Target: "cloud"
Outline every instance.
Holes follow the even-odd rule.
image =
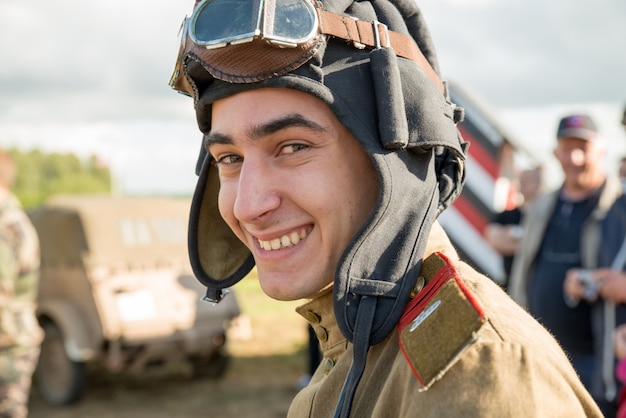
[[[184,16],[191,12],[193,1],[168,1],[157,4],[147,0],[111,0],[100,2],[77,0],[34,1],[4,0],[0,4],[0,47],[10,64],[0,66],[0,116],[22,117],[15,109],[33,103],[51,103],[50,107],[36,108],[30,117],[53,117],[99,120],[115,118],[143,117],[156,113],[178,116],[190,109],[178,106],[167,83],[172,71],[178,48],[177,32]],[[431,30],[445,76],[470,86],[500,107],[570,101],[626,101],[626,60],[623,56],[626,36],[626,3],[621,0],[600,0],[596,2],[572,2],[568,0],[421,0],[420,5]],[[81,108],[73,117],[67,106]]]
[[[497,105],[508,106],[569,102],[600,101],[626,101],[626,61],[622,52],[626,44],[626,3],[619,0],[604,0],[596,2],[572,2],[568,0],[553,0],[546,2],[539,0],[481,1],[423,0],[420,5],[431,30],[445,76],[471,86]]]
[[[156,104],[169,108],[166,101],[176,95],[167,84],[173,68],[178,47],[177,32],[184,15],[194,4],[180,1],[163,2],[158,4],[146,0],[93,2],[80,0],[64,0],[23,2],[19,0],[4,0],[0,5],[0,48],[7,53],[9,65],[0,67],[0,89],[4,92],[0,99],[0,117],[7,112],[13,118],[22,114],[13,107],[35,104],[30,118],[46,118],[50,116],[78,120],[86,117],[99,120],[153,114]],[[78,108],[76,117],[66,110],[68,106]]]

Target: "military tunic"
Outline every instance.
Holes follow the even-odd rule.
[[[351,416],[358,417],[519,417],[602,417],[597,406],[583,386],[562,350],[552,336],[513,301],[494,283],[459,260],[443,231],[435,226],[429,241],[428,256],[438,250],[452,260],[450,264],[484,312],[485,321],[474,340],[469,341],[466,349],[448,364],[441,364],[441,370],[429,387],[425,388],[420,384],[400,346],[397,328],[382,342],[370,348],[366,367],[353,401]],[[288,417],[332,417],[353,357],[352,345],[343,337],[335,321],[333,310],[333,295],[331,290],[297,309],[310,322],[319,337],[323,359],[308,385],[295,398],[288,413]],[[418,353],[407,353],[417,365],[427,365],[431,359]],[[445,344],[440,335],[432,337],[432,344]],[[446,315],[456,315],[452,310]]]

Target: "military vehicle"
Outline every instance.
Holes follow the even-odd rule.
[[[63,405],[77,401],[83,395],[90,364],[98,364],[113,372],[142,373],[149,366],[180,365],[191,374],[219,376],[225,371],[228,357],[225,347],[227,329],[240,312],[234,292],[216,307],[201,300],[205,290],[192,275],[187,252],[187,225],[190,199],[160,197],[67,196],[54,198],[29,214],[40,238],[42,263],[37,315],[45,334],[39,364],[35,373],[35,384],[42,397],[52,404]]]

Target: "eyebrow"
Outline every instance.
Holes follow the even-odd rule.
[[[299,113],[295,113],[280,117],[263,124],[252,127],[249,131],[248,136],[253,139],[257,139],[269,135],[273,134],[287,128],[297,127],[306,128],[314,131],[323,132],[328,129],[310,119],[308,119]],[[205,137],[204,144],[207,149],[210,145],[217,144],[233,144],[234,140],[231,136],[217,132],[211,132]]]

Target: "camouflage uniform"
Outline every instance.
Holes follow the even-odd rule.
[[[35,314],[36,299],[39,275],[39,243],[37,234],[17,199],[12,194],[0,201],[0,417],[26,417],[28,400],[31,383],[31,377],[37,362],[43,333],[37,322]]]

